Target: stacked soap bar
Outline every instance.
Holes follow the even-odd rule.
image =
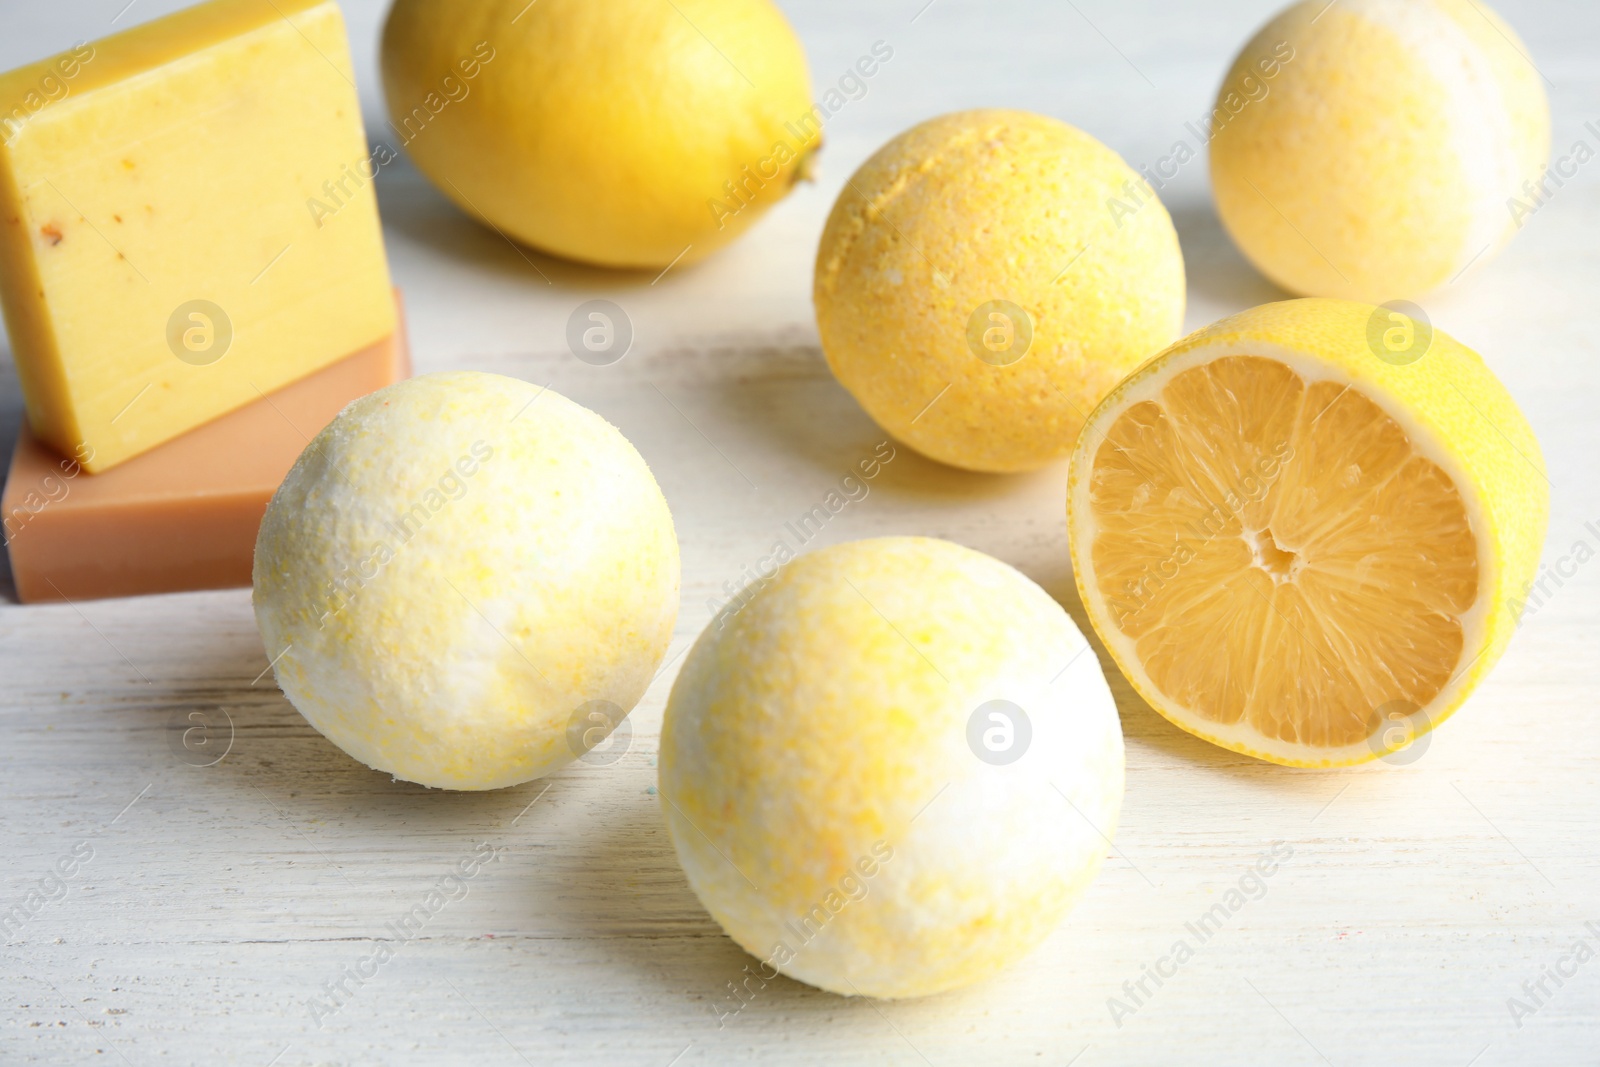
[[[332,0],[215,0],[0,77],[0,296],[30,423],[7,484],[5,521],[23,599],[87,596],[249,582],[248,558],[210,558],[185,581],[176,569],[136,574],[140,552],[109,552],[92,529],[60,524],[128,521],[138,511],[143,549],[183,542],[184,499],[202,511],[226,497],[265,505],[261,490],[284,473],[285,438],[268,428],[283,407],[300,447],[350,399],[395,379],[404,347],[385,257],[343,18]],[[29,506],[46,479],[70,472],[70,496],[42,510]],[[92,549],[98,556],[77,578],[71,562]],[[30,516],[19,528],[13,505]]]
[[[59,455],[23,430],[0,501],[16,588],[22,601],[68,600],[250,585],[253,543],[268,502],[304,448],[351,400],[409,376],[409,358],[402,331],[291,385],[99,475],[86,473],[76,459]]]

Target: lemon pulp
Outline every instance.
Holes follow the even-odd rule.
[[[1464,621],[1479,595],[1479,547],[1467,505],[1449,473],[1420,452],[1401,425],[1354,384],[1308,379],[1281,361],[1231,354],[1179,372],[1153,398],[1133,404],[1114,419],[1095,448],[1089,491],[1094,582],[1116,629],[1128,639],[1152,686],[1201,723],[1240,728],[1294,747],[1341,748],[1371,737],[1389,708],[1425,709],[1449,684],[1467,648]]]

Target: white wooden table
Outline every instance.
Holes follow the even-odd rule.
[[[1561,962],[1579,937],[1600,951],[1600,562],[1580,568],[1526,621],[1495,674],[1432,744],[1421,760],[1344,772],[1293,772],[1222,752],[1177,731],[1147,708],[1112,671],[1128,742],[1128,791],[1118,849],[1065,925],[1026,961],[983,986],[925,1001],[874,1005],[779,980],[731,1016],[730,984],[750,961],[705,915],[683,879],[653,795],[658,732],[676,658],[633,714],[631,750],[611,766],[576,765],[548,780],[493,794],[439,794],[361,768],[314,732],[273,687],[245,590],[57,606],[0,605],[0,909],[27,904],[30,919],[0,947],[0,1064],[1479,1064],[1600,1062],[1600,961],[1588,960],[1515,1020],[1508,1000]],[[472,366],[550,384],[618,424],[650,462],[673,507],[683,548],[683,604],[672,655],[680,656],[710,615],[707,604],[882,438],[829,374],[817,348],[808,295],[815,239],[845,176],[877,145],[919,118],[979,104],[1025,107],[1059,116],[1094,133],[1135,163],[1155,160],[1206,110],[1233,50],[1270,14],[1275,1],[788,0],[821,92],[881,39],[895,50],[831,126],[819,185],[802,188],[739,244],[703,266],[652,276],[615,275],[556,262],[511,246],[464,218],[403,164],[386,168],[378,186],[397,280],[407,291],[418,371]],[[1545,446],[1555,502],[1547,559],[1600,545],[1600,161],[1587,164],[1496,263],[1471,282],[1426,302],[1438,325],[1482,351],[1523,405]],[[939,467],[904,450],[818,543],[905,532],[950,537],[1020,566],[1086,624],[1070,580],[1063,509],[1064,470],[986,478]],[[1591,0],[1502,0],[1552,87],[1556,143],[1563,151],[1600,115],[1600,9]],[[1228,244],[1209,206],[1203,162],[1191,163],[1167,194],[1190,266],[1190,327],[1279,296]],[[1114,1021],[1109,1001],[1239,880],[1262,848],[1293,848],[1260,899],[1252,900],[1130,1016]],[[106,33],[126,0],[12,1],[0,12],[0,69]],[[341,976],[371,954],[387,927],[482,842],[500,850],[392,959],[360,983]],[[566,317],[579,302],[602,295],[625,307],[637,332],[633,351],[619,365],[594,369],[567,353]],[[346,0],[371,129],[381,131],[374,55],[381,0]],[[177,741],[191,711],[213,724],[227,757],[206,767]],[[0,439],[8,443],[22,402],[8,358],[0,375]],[[172,0],[140,0],[119,15],[118,27],[178,6]],[[310,1004],[342,980],[349,1003],[318,1019]]]

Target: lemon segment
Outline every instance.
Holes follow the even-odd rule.
[[[1141,695],[1178,726],[1232,750],[1287,764],[1325,766],[1363,762],[1390,752],[1387,728],[1398,708],[1412,740],[1452,713],[1502,652],[1516,621],[1512,603],[1534,573],[1548,517],[1548,491],[1537,442],[1509,396],[1475,354],[1436,330],[1423,358],[1402,367],[1379,358],[1367,343],[1375,308],[1334,300],[1301,300],[1259,307],[1209,327],[1169,348],[1116,389],[1090,418],[1072,460],[1068,519],[1077,583],[1097,632]]]

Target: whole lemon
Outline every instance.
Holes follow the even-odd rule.
[[[1020,111],[976,110],[936,117],[896,137],[870,158],[845,185],[826,224],[815,265],[814,300],[823,350],[836,377],[887,432],[934,459],[977,471],[1034,469],[1068,454],[1086,415],[1125,374],[1179,336],[1185,301],[1184,265],[1172,221],[1146,181],[1096,139],[1060,121]]]
[[[1222,86],[1210,122],[1212,180],[1220,218],[1243,253],[1269,278],[1295,294],[1352,299],[1372,304],[1422,295],[1489,261],[1513,235],[1540,195],[1532,191],[1548,154],[1551,118],[1539,75],[1513,31],[1479,0],[1370,0],[1330,4],[1325,0],[1306,0],[1282,11],[1243,48]]]
[[[1093,877],[1114,831],[1123,792],[1123,744],[1116,709],[1097,661],[1062,608],[1034,583],[996,559],[942,540],[902,537],[847,543],[808,554],[790,563],[740,609],[725,609],[697,640],[673,689],[663,723],[658,781],[669,831],[692,888],[729,935],[762,962],[754,978],[767,981],[780,973],[840,994],[898,998],[938,993],[983,979],[1031,950],[1053,930]]]
[[[779,9],[766,0],[395,0],[384,29],[380,62],[393,129],[418,167],[456,204],[506,235],[559,256],[614,267],[655,268],[702,258],[734,239],[803,177],[820,142],[821,109],[814,109],[804,51]]]
[[[526,782],[591,752],[643,695],[669,642],[678,602],[679,555],[669,510],[649,470],[625,437],[596,414],[546,389],[490,373],[452,372],[411,379],[355,401],[309,444],[271,501],[258,535],[254,567],[254,611],[281,689],[311,724],[351,756],[399,778],[441,788],[488,789]]]

